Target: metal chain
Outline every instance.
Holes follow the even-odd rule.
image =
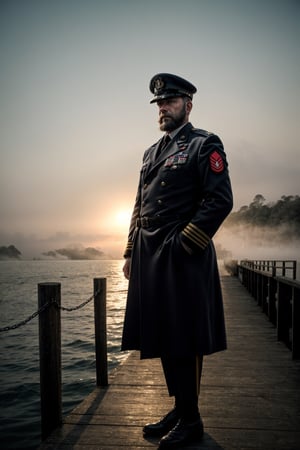
[[[63,311],[67,311],[69,312],[77,310],[82,308],[92,300],[98,295],[100,291],[95,292],[97,293],[91,295],[87,300],[75,307],[71,307],[71,308],[64,307],[60,305],[56,302],[55,303],[58,308]]]
[[[19,328],[20,327],[26,324],[42,312],[49,306],[50,306],[51,303],[48,302],[27,318],[20,322],[13,325],[0,328],[0,332],[8,331]]]
[[[58,304],[57,301],[53,300],[50,302],[48,302],[27,318],[20,322],[13,325],[0,328],[0,332],[10,331],[11,330],[16,329],[26,324],[34,318],[41,313],[52,304],[54,303],[55,306],[59,309],[63,311],[67,311],[69,312],[77,310],[84,307],[86,305],[94,299],[100,292],[101,291],[97,291],[97,292],[91,295],[87,300],[75,307],[71,308],[64,307]]]

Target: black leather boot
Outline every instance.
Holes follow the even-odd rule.
[[[162,438],[159,445],[158,450],[169,449],[173,449],[180,448],[184,445],[192,442],[200,440],[203,436],[204,432],[203,424],[200,417],[192,422],[187,421],[184,419],[180,419],[177,423],[175,427],[166,435]]]
[[[151,436],[160,437],[165,435],[166,434],[175,426],[179,419],[179,416],[177,411],[175,407],[173,410],[172,410],[158,422],[151,424],[146,424],[143,429],[143,432],[145,436]]]

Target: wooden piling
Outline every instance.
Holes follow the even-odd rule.
[[[96,367],[96,382],[97,386],[108,386],[108,375],[107,352],[107,340],[106,317],[106,278],[98,278],[94,280],[94,312],[95,334]]]
[[[40,359],[40,378],[41,400],[41,420],[42,438],[43,440],[51,434],[54,429],[61,425],[62,421],[62,407],[61,384],[61,331],[60,310],[57,306],[61,305],[61,287],[60,283],[38,283],[38,303],[39,309],[45,307],[45,308],[39,315],[39,337]]]

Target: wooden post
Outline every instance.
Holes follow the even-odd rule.
[[[96,380],[97,386],[107,386],[108,384],[107,352],[107,344],[106,321],[106,278],[100,278],[98,279],[94,279],[94,309],[95,331],[96,364]]]
[[[292,277],[295,281],[297,274],[297,263],[296,261],[292,261]]]
[[[263,277],[262,273],[258,273],[256,277],[256,298],[258,305],[262,306],[262,281]]]
[[[286,275],[286,262],[284,261],[282,261],[282,276],[285,277]]]
[[[268,314],[268,275],[264,275],[263,277],[262,275],[262,290],[261,294],[262,302],[262,309],[265,314]]]
[[[300,289],[295,287],[293,288],[292,309],[292,355],[293,359],[300,359],[300,332],[299,328],[300,308]]]
[[[268,282],[268,305],[267,314],[271,322],[276,326],[277,326],[277,313],[278,303],[276,308],[276,290],[277,284],[276,280],[272,277],[269,277]]]
[[[55,301],[60,307],[61,301],[61,287],[60,283],[38,283],[38,303],[39,309],[49,303],[49,306],[39,314],[39,338],[40,360],[40,379],[41,401],[41,418],[42,440],[46,439],[54,429],[61,425],[62,421],[61,375],[61,332],[60,309],[52,302]]]
[[[275,277],[276,275],[276,261],[272,261],[272,277]]]
[[[291,316],[291,302],[292,294],[290,286],[278,280],[277,283],[277,339],[284,342],[287,345],[289,345],[289,331]]]

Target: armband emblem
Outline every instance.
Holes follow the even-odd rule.
[[[224,168],[224,163],[222,158],[220,154],[215,150],[210,156],[210,166],[212,171],[216,173],[220,173],[223,172]]]

